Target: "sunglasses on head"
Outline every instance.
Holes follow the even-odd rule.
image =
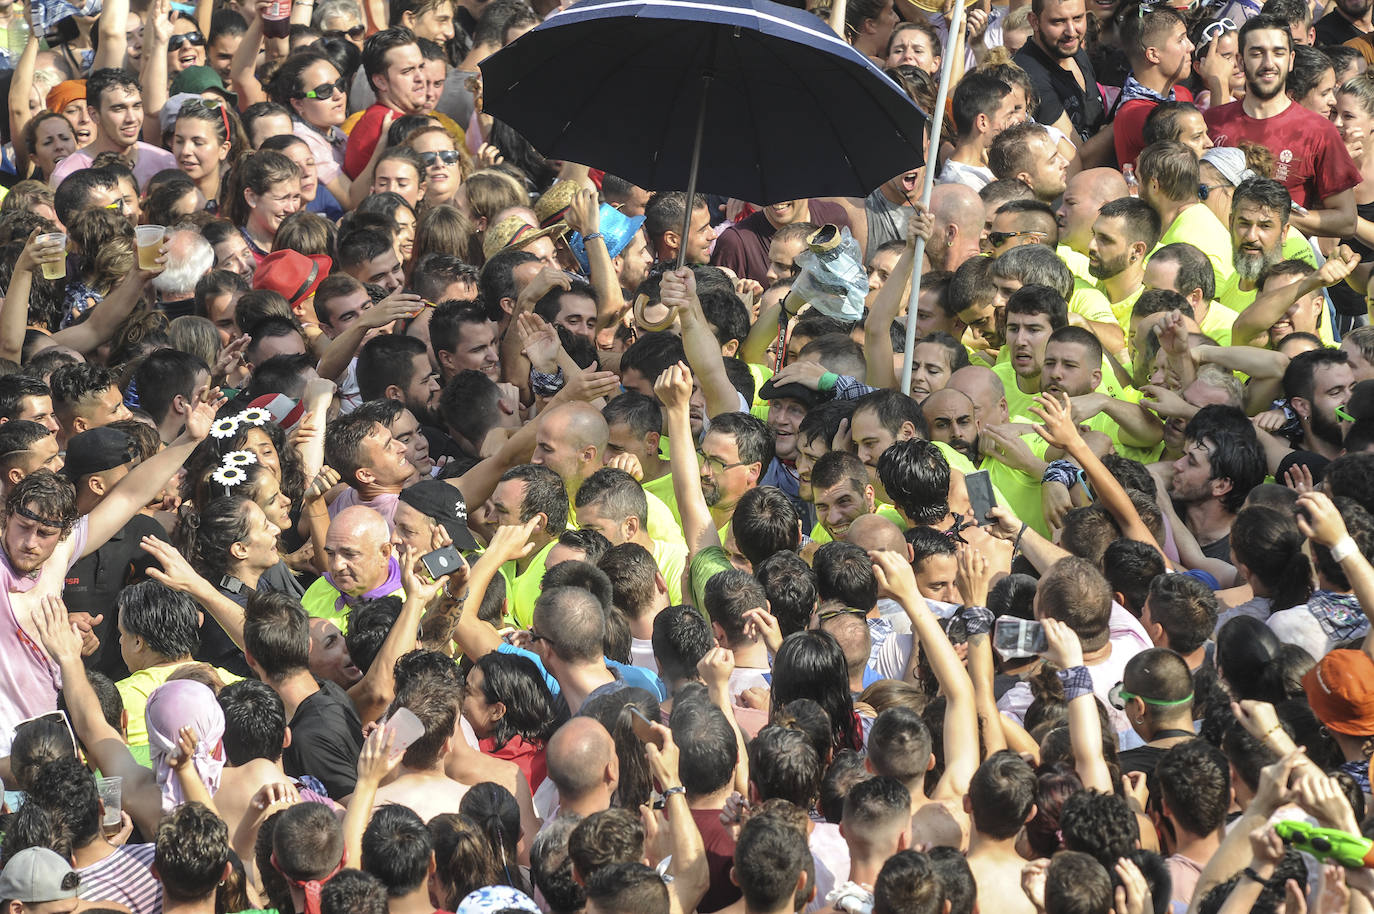
[[[204,36],[198,31],[192,31],[187,33],[172,35],[168,42],[168,51],[175,52],[188,43],[193,46],[203,46],[206,42]]]
[[[346,91],[345,82],[342,78],[334,82],[321,84],[312,89],[307,90],[297,96],[298,98],[324,100],[332,99],[336,94]]]
[[[1213,40],[1228,32],[1238,30],[1237,24],[1229,18],[1222,18],[1207,25],[1201,32],[1195,48],[1195,53],[1200,51]]]
[[[437,151],[424,152],[419,154],[424,167],[428,168],[440,163],[451,166],[457,164],[460,159],[460,155],[458,151],[454,150],[441,150]]]

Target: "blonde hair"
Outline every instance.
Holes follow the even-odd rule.
[[[1338,88],[1338,94],[1349,94],[1355,96],[1367,115],[1374,116],[1374,73],[1367,71],[1348,80]]]
[[[464,213],[451,205],[443,204],[424,211],[417,224],[413,250],[414,261],[418,263],[426,254],[437,252],[451,255],[469,263],[477,263],[473,258],[474,251],[480,255],[480,243],[477,239],[472,222]]]
[[[203,316],[183,315],[172,320],[167,329],[168,336],[174,348],[197,355],[208,365],[214,365],[219,356],[221,345],[219,333],[212,322]]]
[[[489,224],[503,210],[513,207],[529,206],[529,196],[516,180],[503,172],[495,169],[484,169],[475,173],[463,183],[469,208],[475,216],[487,218]]]
[[[101,295],[107,295],[134,268],[136,256],[136,248],[132,239],[123,236],[110,239],[99,248],[91,262],[91,288]]]

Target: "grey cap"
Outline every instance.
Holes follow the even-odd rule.
[[[1211,165],[1234,187],[1248,179],[1259,175],[1248,167],[1244,151],[1236,147],[1212,147],[1204,152],[1201,161]]]
[[[15,854],[0,873],[0,899],[21,901],[27,904],[35,904],[77,897],[80,878],[68,861],[52,850],[42,847],[29,847]]]

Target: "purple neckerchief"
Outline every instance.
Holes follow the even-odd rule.
[[[335,583],[331,572],[323,576],[339,592],[339,596],[336,600],[335,611],[342,612],[345,607],[351,608],[363,601],[390,595],[401,588],[401,574],[398,560],[393,556],[389,560],[387,577],[382,584],[358,597],[352,597],[341,591]]]

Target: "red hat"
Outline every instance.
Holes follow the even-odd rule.
[[[254,289],[266,289],[275,291],[285,297],[292,309],[313,294],[318,286],[329,274],[332,262],[327,255],[305,255],[289,249],[269,253],[258,266],[254,274],[252,285]]]
[[[1304,675],[1302,682],[1310,707],[1320,722],[1331,730],[1351,736],[1374,736],[1374,660],[1361,651],[1342,649],[1329,652],[1310,670]]]

